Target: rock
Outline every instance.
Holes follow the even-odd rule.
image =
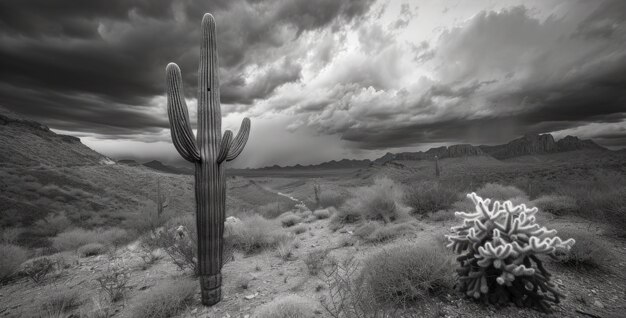
[[[258,293],[253,294],[244,296],[245,299],[249,300],[253,299],[258,296]]]
[[[604,308],[604,305],[598,300],[594,301],[593,305],[599,308],[602,309]]]

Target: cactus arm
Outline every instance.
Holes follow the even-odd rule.
[[[219,164],[223,162],[227,157],[228,152],[231,148],[233,139],[232,138],[233,134],[230,130],[226,130],[222,138],[218,155],[216,161]]]
[[[249,118],[244,118],[241,124],[241,126],[231,146],[227,156],[226,155],[226,160],[229,161],[234,160],[243,150],[245,146],[249,136],[250,128],[250,122]]]
[[[166,68],[167,106],[173,144],[181,156],[186,160],[194,163],[200,161],[200,152],[194,140],[194,136],[191,127],[186,103],[184,98],[181,72],[178,66],[174,63],[169,63]]]

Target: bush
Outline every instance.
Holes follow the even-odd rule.
[[[37,284],[41,284],[50,273],[54,272],[56,266],[56,262],[51,259],[47,257],[41,257],[30,260],[22,265],[24,266],[21,271],[24,275],[28,277]]]
[[[310,275],[315,276],[322,270],[324,262],[330,251],[329,249],[315,249],[307,254],[304,259],[304,261],[307,267],[308,271]]]
[[[3,255],[0,258],[0,282],[3,282],[7,280],[20,269],[20,265],[27,259],[28,255],[26,250],[18,246],[10,244],[0,244],[0,255]]]
[[[380,178],[375,180],[372,186],[357,188],[354,192],[354,196],[345,203],[344,209],[348,211],[346,215],[351,215],[356,214],[366,219],[377,220],[381,219],[387,223],[405,217],[407,213],[407,209],[401,204],[404,194],[403,189],[388,178]]]
[[[106,253],[107,249],[105,246],[99,243],[89,243],[78,248],[78,254],[83,257],[87,257],[100,255]]]
[[[39,302],[39,306],[44,317],[64,317],[68,315],[66,313],[80,306],[81,305],[80,292],[78,289],[72,289],[65,287],[59,287],[57,286],[45,293],[43,298]]]
[[[293,258],[293,250],[294,246],[288,241],[284,241],[282,242],[281,242],[277,245],[276,250],[278,255],[282,260],[287,261]]]
[[[130,308],[131,316],[138,318],[164,318],[178,315],[183,312],[186,308],[192,304],[197,291],[198,286],[196,282],[190,280],[182,279],[172,280],[165,281],[132,299],[134,305]]]
[[[429,219],[435,222],[442,222],[454,219],[455,217],[454,212],[449,210],[439,210],[429,215]]]
[[[258,215],[254,215],[242,218],[240,222],[232,224],[224,238],[231,243],[234,248],[238,249],[248,254],[254,253],[269,248],[275,248],[279,243],[293,239],[290,235],[286,233],[274,222],[266,219]]]
[[[314,211],[313,214],[317,219],[326,219],[330,217],[331,213],[330,209],[321,209]]]
[[[371,255],[364,261],[362,272],[365,286],[371,290],[375,299],[378,303],[394,307],[403,307],[412,302],[424,300],[430,295],[440,293],[452,288],[454,283],[453,279],[454,275],[451,258],[445,251],[432,242],[425,242],[421,241],[417,243],[406,243],[398,244]]]
[[[505,305],[512,302],[519,306],[531,307],[544,311],[549,311],[549,301],[558,303],[562,295],[552,287],[550,276],[538,256],[543,254],[552,256],[569,250],[575,242],[572,238],[565,241],[555,236],[555,231],[536,225],[534,216],[538,208],[528,208],[524,205],[513,206],[511,201],[502,202],[483,199],[474,192],[467,196],[472,200],[476,211],[455,213],[464,219],[462,225],[453,227],[454,234],[448,236],[449,242],[448,247],[452,248],[454,252],[463,255],[457,258],[461,266],[457,271],[459,277],[458,290],[468,296],[486,303]]]
[[[289,209],[293,208],[293,204],[287,204],[283,202],[276,202],[272,203],[269,203],[261,206],[255,209],[257,213],[266,218],[272,219],[276,218],[282,214]]]
[[[105,293],[108,297],[111,302],[115,302],[120,300],[124,298],[126,291],[130,288],[127,286],[130,276],[126,269],[116,266],[112,266],[114,267],[109,267],[106,271],[96,278],[96,280],[99,284],[101,291]]]
[[[291,229],[294,234],[297,235],[301,234],[307,231],[307,226],[303,224],[301,224],[296,226]]]
[[[268,303],[261,306],[255,313],[254,318],[312,318],[317,317],[315,313],[317,305],[310,300],[296,295],[289,295],[284,297],[276,299]]]
[[[129,234],[124,229],[114,228],[103,230],[88,230],[80,228],[76,228],[71,230],[61,233],[52,239],[54,248],[59,251],[75,250],[82,246],[92,243],[99,243],[105,245],[119,245],[129,240]]]
[[[339,193],[332,191],[326,190],[322,190],[319,195],[319,207],[321,208],[325,208],[334,207],[336,208],[340,206],[345,202],[346,198]]]
[[[557,233],[561,236],[573,238],[576,242],[569,251],[558,256],[558,262],[564,265],[579,268],[602,268],[612,261],[612,253],[601,240],[594,236],[585,232],[585,230],[561,229]]]
[[[404,235],[415,233],[416,229],[412,224],[408,223],[401,223],[399,224],[388,224],[384,226],[376,228],[369,236],[365,238],[366,241],[371,242],[379,243],[388,241]]]
[[[495,183],[488,183],[476,191],[476,194],[482,197],[487,197],[493,200],[502,200],[500,201],[509,200],[515,198],[529,200],[525,192],[514,186],[506,186]]]
[[[577,208],[576,200],[571,197],[563,195],[544,195],[532,201],[532,204],[538,207],[541,211],[551,213],[555,215],[565,215],[571,213],[571,211],[575,211]]]
[[[405,195],[405,203],[411,208],[413,213],[420,214],[424,214],[447,209],[451,207],[453,203],[459,199],[459,195],[456,191],[445,186],[440,183],[435,181],[436,182],[424,182],[411,186],[412,190]]]
[[[181,270],[191,269],[197,275],[197,233],[194,216],[189,214],[168,221],[160,230],[154,231],[143,240],[149,246],[162,249],[169,257],[174,264]],[[227,260],[226,247],[225,247],[224,260]]]
[[[362,217],[360,211],[347,208],[343,208],[339,210],[332,214],[330,221],[330,230],[335,231],[342,227],[345,224],[358,222]]]
[[[279,217],[281,223],[283,227],[290,227],[302,222],[302,218],[300,216],[296,215],[292,212],[287,212],[285,213]]]

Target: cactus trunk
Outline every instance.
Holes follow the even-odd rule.
[[[198,124],[197,141],[194,140],[183,92],[180,70],[176,64],[170,63],[166,69],[168,104],[168,114],[170,122],[172,138],[174,145],[183,158],[195,164],[195,190],[198,243],[197,257],[203,305],[211,306],[221,301],[221,272],[223,253],[223,237],[225,214],[226,191],[225,174],[225,162],[235,159],[242,151],[248,138],[250,127],[249,118],[244,118],[239,132],[234,139],[228,129],[222,136],[219,85],[219,71],[217,51],[215,22],[212,15],[205,14],[202,21],[202,37],[200,63],[198,74]]]

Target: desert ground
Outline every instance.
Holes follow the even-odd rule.
[[[224,265],[223,301],[212,307],[201,306],[193,268],[193,176],[164,173],[141,166],[107,164],[66,167],[2,167],[4,195],[14,193],[16,201],[46,202],[50,209],[63,208],[66,213],[51,213],[28,226],[3,229],[3,258],[20,262],[13,273],[4,276],[0,292],[0,315],[4,317],[541,317],[619,317],[624,309],[626,249],[623,226],[626,188],[624,154],[581,152],[499,159],[485,157],[440,159],[441,176],[435,178],[433,161],[395,161],[387,164],[339,169],[293,169],[231,170],[228,182],[228,216],[225,235],[230,258]],[[473,209],[464,194],[473,190],[481,196],[539,207],[537,222],[577,241],[569,255],[544,262],[557,287],[566,296],[547,313],[527,307],[483,305],[455,291],[455,255],[446,246],[451,227],[460,223],[453,212]],[[408,287],[396,276],[409,271],[420,272],[418,281]],[[7,225],[19,217],[4,213],[3,220]],[[379,281],[403,283],[397,286],[380,286]],[[368,279],[358,279],[362,273],[373,272]],[[391,266],[381,272],[376,266]]]

